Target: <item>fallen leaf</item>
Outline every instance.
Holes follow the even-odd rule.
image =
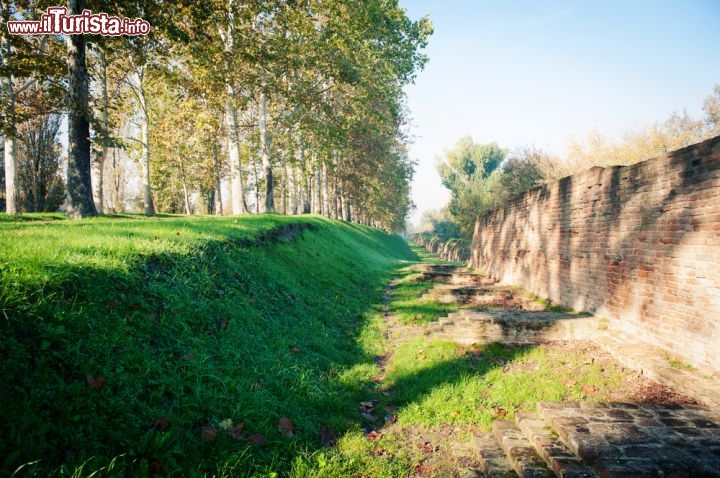
[[[212,427],[206,426],[202,428],[202,434],[204,441],[210,441],[214,440],[217,434],[217,430]]]
[[[162,419],[155,420],[153,423],[153,428],[160,433],[163,433],[167,431],[171,425],[171,421],[169,419],[165,418],[160,418]]]
[[[570,387],[576,385],[577,382],[578,381],[567,378],[562,379],[562,381],[563,384]]]
[[[427,441],[420,443],[417,444],[417,448],[422,451],[426,453],[430,453],[436,451],[437,447],[433,446],[431,442]]]
[[[370,451],[370,455],[373,456],[384,456],[386,453],[386,451],[382,448],[378,446],[377,446],[372,450]]]
[[[373,430],[369,433],[368,433],[367,437],[368,441],[372,442],[376,442],[378,440],[382,437],[382,434],[377,432]]]
[[[158,475],[162,473],[162,466],[156,459],[149,464],[149,467],[148,472],[149,476],[154,476]]]
[[[494,415],[499,417],[503,417],[507,414],[507,410],[501,407],[492,407],[492,409],[491,410]]]
[[[588,395],[595,393],[599,389],[595,386],[590,384],[584,384],[581,388],[582,392]]]
[[[284,437],[293,437],[293,425],[291,420],[287,418],[281,418],[278,423],[278,429]]]
[[[254,435],[249,436],[248,441],[254,445],[261,447],[266,444],[266,439],[264,435],[260,434],[254,434]]]
[[[105,377],[101,375],[94,377],[87,375],[86,378],[86,383],[91,387],[97,389],[101,388],[105,382]]]
[[[227,432],[230,437],[237,440],[241,438],[241,434],[244,427],[244,422],[241,422],[236,425],[227,429]]]
[[[432,465],[426,462],[422,462],[417,464],[413,467],[414,473],[410,478],[424,478],[433,476],[435,470]]]
[[[335,443],[335,432],[330,428],[324,426],[320,428],[320,432],[321,444],[324,446],[329,446]]]

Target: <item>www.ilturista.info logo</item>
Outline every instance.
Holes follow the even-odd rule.
[[[132,35],[146,35],[150,30],[150,24],[145,20],[138,18],[133,20],[126,18],[113,17],[105,13],[94,14],[89,10],[85,10],[79,15],[67,15],[66,7],[50,7],[41,17],[41,21],[7,21],[8,33],[16,35],[59,34],[91,34],[107,36]]]

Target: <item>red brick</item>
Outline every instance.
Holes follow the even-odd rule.
[[[560,194],[561,186],[557,182],[526,194],[507,207],[488,214],[476,224],[472,258],[473,266],[481,265],[495,277],[519,284],[536,294],[548,296],[550,291],[562,291],[562,297],[550,297],[568,306],[575,304],[603,304],[609,319],[627,322],[627,330],[660,346],[676,348],[685,355],[675,354],[688,362],[720,369],[720,352],[712,347],[711,337],[720,337],[720,323],[715,312],[720,301],[720,143],[719,137],[696,146],[620,169],[620,177],[635,179],[632,189],[625,180],[613,191],[610,170],[599,168],[577,175],[564,185],[570,188],[567,194]],[[642,296],[641,314],[635,319],[626,319],[636,314],[623,306],[637,301]],[[689,177],[684,174],[687,163],[702,158]],[[610,200],[620,197],[619,206]],[[687,348],[681,344],[699,344]],[[678,194],[670,195],[672,187]]]

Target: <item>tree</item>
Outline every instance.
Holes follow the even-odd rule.
[[[517,197],[526,191],[540,184],[544,178],[544,174],[542,169],[543,165],[548,163],[548,158],[546,154],[539,150],[534,148],[522,148],[513,153],[501,166],[501,174],[499,181],[508,199],[512,199]]]
[[[57,138],[60,127],[61,117],[58,113],[40,116],[36,116],[20,125],[20,135],[18,143],[18,175],[20,190],[20,203],[26,211],[34,212],[57,211],[64,199],[65,187],[60,174],[61,166],[61,145]]]
[[[704,121],[710,130],[710,135],[720,135],[720,84],[716,84],[714,88],[713,94],[706,97],[703,106],[703,110],[706,116]]]
[[[485,198],[491,197],[492,183],[486,183],[508,154],[495,143],[484,144],[475,144],[470,136],[465,136],[458,141],[455,148],[445,152],[445,157],[438,161],[437,168],[444,186],[450,190],[451,196],[449,207],[449,211],[458,221],[466,235],[471,228],[477,212],[472,212],[473,208],[489,201]]]
[[[97,210],[93,201],[91,182],[90,127],[90,116],[88,100],[89,91],[86,63],[86,44],[84,35],[67,35],[68,90],[68,150],[67,185],[69,202],[67,212],[68,218],[83,218],[98,215]],[[68,15],[80,15],[85,8],[84,0],[68,0]]]
[[[3,137],[3,158],[5,173],[5,196],[6,213],[13,214],[19,212],[18,196],[17,147],[17,126],[39,112],[57,109],[59,96],[58,80],[62,70],[62,64],[58,59],[56,42],[48,36],[36,36],[10,35],[6,27],[2,27],[0,33],[0,90],[2,109],[0,127]],[[4,25],[10,19],[31,20],[36,19],[41,11],[49,4],[45,1],[9,2],[2,0],[0,4],[0,16]],[[43,96],[28,94],[30,88],[40,81],[48,92]]]

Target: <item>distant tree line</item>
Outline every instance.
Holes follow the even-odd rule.
[[[433,30],[427,18],[411,21],[396,0],[345,1],[341,0],[131,0],[67,0],[68,13],[81,13],[83,9],[150,22],[151,30],[147,36],[10,36],[4,23],[10,20],[37,20],[54,2],[44,0],[0,1],[0,92],[2,96],[3,186],[6,212],[57,210],[63,200],[71,218],[138,209],[146,212],[238,214],[253,212],[313,213],[400,230],[412,205],[408,195],[414,166],[407,154],[404,127],[407,120],[402,89],[427,62],[422,52]],[[63,157],[59,132],[66,116],[68,133],[67,158]]]
[[[640,129],[625,132],[620,139],[613,140],[597,131],[591,131],[583,138],[569,140],[566,157],[554,156],[531,146],[509,152],[495,143],[475,144],[470,136],[461,138],[453,148],[445,152],[444,157],[438,159],[437,168],[444,186],[450,191],[451,197],[446,207],[438,211],[427,212],[423,217],[419,230],[430,231],[441,240],[446,241],[453,238],[471,239],[476,218],[483,215],[517,197],[526,191],[545,182],[553,181],[595,166],[628,165],[720,135],[720,85],[716,85],[712,94],[707,96],[703,104],[704,117],[696,120],[686,113],[673,113],[666,121],[652,124]]]

